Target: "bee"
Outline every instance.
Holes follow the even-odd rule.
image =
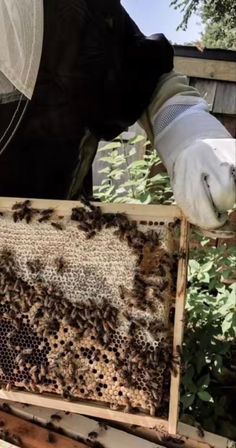
[[[28,261],[27,260],[26,264],[28,268],[31,272],[33,274],[35,274],[41,271],[43,267],[43,266],[42,262],[38,259],[34,259],[36,260]]]
[[[60,230],[61,230],[62,232],[63,228],[62,224],[54,222],[51,223],[51,224],[55,229]]]
[[[155,249],[159,244],[159,236],[156,231],[152,230],[150,230],[146,233],[145,237],[146,236],[145,248],[149,248],[150,252],[153,252]]]
[[[77,221],[81,221],[83,220],[85,211],[84,208],[81,207],[77,207],[72,209],[71,220]]]
[[[24,202],[20,202],[16,203],[12,206],[12,210],[16,210],[21,208],[30,206],[31,205],[31,201],[29,200],[25,200]]]
[[[99,434],[95,431],[91,431],[88,435],[88,438],[92,441],[96,440],[97,439]]]
[[[50,432],[48,432],[48,436],[47,439],[48,443],[52,444],[56,444],[57,443],[57,439],[54,433]]]
[[[47,374],[46,369],[44,366],[41,366],[39,375],[39,379],[41,382],[42,378],[45,378],[46,376],[46,372]]]
[[[180,345],[177,345],[176,348],[177,356],[178,354],[179,358],[182,358],[183,354],[182,349]]]
[[[33,353],[33,349],[29,348],[22,350],[22,353],[21,351],[20,356],[25,357],[29,356]]]
[[[51,416],[51,420],[58,422],[61,421],[62,417],[60,415],[56,414],[52,414]]]
[[[70,394],[67,390],[64,390],[62,394],[62,396],[65,400],[70,401],[72,400],[72,398]]]
[[[98,422],[99,427],[100,431],[104,431],[108,430],[108,426],[104,423],[102,422]]]
[[[186,251],[183,250],[179,252],[177,256],[178,261],[179,260],[182,259],[186,259],[187,258],[187,254]]]
[[[78,226],[78,229],[89,233],[90,232],[92,231],[91,225],[89,223],[85,222],[81,222]]]
[[[148,327],[148,331],[152,334],[154,338],[157,336],[160,331],[165,331],[165,327],[162,321],[160,320],[155,320],[151,322],[150,323]]]
[[[126,400],[126,404],[124,410],[125,413],[130,413],[132,408],[131,409],[131,404],[129,400],[127,398]]]
[[[63,274],[65,270],[66,266],[66,263],[63,257],[60,257],[56,259],[55,262],[57,270],[58,275],[59,274]]]
[[[131,336],[134,336],[136,332],[137,328],[137,326],[135,322],[133,321],[132,320],[130,325],[128,334]]]
[[[156,271],[156,274],[159,276],[164,277],[166,274],[165,270],[163,266],[164,265],[159,265]]]
[[[54,211],[54,210],[53,208],[50,208],[42,210],[41,209],[40,214],[43,216],[52,215]]]
[[[104,445],[103,446],[100,442],[96,441],[93,445],[93,448],[105,448]]]
[[[95,235],[96,237],[96,231],[94,230],[90,231],[89,231],[86,236],[86,239],[90,239],[94,237]]]
[[[50,208],[48,209],[42,210],[40,213],[41,217],[38,219],[38,223],[39,221],[40,223],[48,221],[51,218],[54,211],[54,209]]]
[[[110,403],[110,409],[113,410],[117,411],[121,408],[120,407],[119,405],[114,403]]]
[[[198,425],[197,427],[197,431],[198,435],[200,438],[204,438],[205,437],[205,433],[202,427],[200,426],[202,425]]]
[[[150,414],[153,418],[156,414],[156,408],[153,403],[150,407]]]
[[[12,210],[15,210],[13,214],[13,218],[14,222],[25,219],[27,223],[30,223],[34,214],[38,213],[38,209],[32,208],[31,205],[31,201],[29,200],[27,200],[21,203],[15,203],[17,204],[13,205]]]
[[[44,222],[49,221],[49,220],[51,217],[51,215],[44,215],[46,216],[42,216],[42,217],[38,219],[39,224],[40,223]]]

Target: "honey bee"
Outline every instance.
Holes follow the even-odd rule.
[[[95,235],[96,237],[96,231],[94,230],[90,231],[89,231],[86,236],[86,239],[90,239],[94,237]]]
[[[51,420],[58,422],[61,421],[62,417],[60,415],[56,414],[52,414],[51,416]]]
[[[35,274],[41,271],[43,267],[43,266],[42,262],[38,259],[34,259],[36,260],[28,261],[27,260],[26,264],[28,268],[31,272],[33,274]]]
[[[104,445],[103,446],[100,442],[96,441],[93,445],[93,448],[105,448]]]
[[[198,425],[197,428],[198,435],[200,438],[204,438],[205,437],[205,433],[202,427],[200,426],[202,425]]]
[[[51,225],[56,229],[62,231],[63,229],[63,228],[62,224],[56,222],[52,222]]]
[[[126,413],[130,413],[131,411],[131,405],[128,399],[127,402],[125,406],[124,411]]]
[[[16,210],[21,208],[26,207],[31,205],[31,201],[29,200],[25,200],[24,202],[20,202],[16,203],[12,206],[12,210]]]
[[[78,226],[78,229],[83,231],[88,232],[92,231],[92,229],[89,223],[85,222],[81,222]]]
[[[39,224],[40,223],[44,222],[49,221],[50,217],[52,216],[50,215],[46,215],[38,219]]]
[[[49,444],[55,444],[57,443],[57,439],[54,433],[50,432],[48,432],[48,435],[47,440]]]
[[[17,204],[13,205],[12,210],[15,210],[13,214],[13,218],[14,222],[25,219],[27,223],[30,223],[34,214],[38,213],[39,211],[38,209],[34,208],[31,207],[31,201],[29,200],[27,200],[21,203],[15,203]]]
[[[97,439],[99,434],[95,431],[91,431],[88,435],[88,438],[93,441]]]
[[[43,216],[52,215],[54,211],[54,210],[53,208],[50,208],[42,210],[41,209],[40,214]]]
[[[52,215],[54,211],[54,209],[50,208],[49,209],[41,210],[40,214],[41,216],[38,220],[38,222],[42,223],[43,222],[49,221],[52,216]]]
[[[156,408],[153,403],[150,407],[150,414],[153,418],[155,416],[156,412]]]
[[[58,258],[55,261],[56,266],[57,270],[58,275],[59,274],[63,274],[66,268],[66,263],[63,257],[62,256]]]

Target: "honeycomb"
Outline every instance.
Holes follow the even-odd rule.
[[[172,329],[169,316],[173,301],[176,273],[176,265],[168,244],[170,234],[168,221],[159,223],[141,223],[131,222],[122,214],[102,214],[99,208],[82,207],[73,209],[67,216],[61,216],[53,209],[37,210],[29,201],[14,204],[9,212],[0,213],[0,386],[7,390],[18,389],[36,393],[60,394],[66,400],[83,400],[104,403],[112,409],[128,412],[142,411],[153,415],[162,415],[167,411],[170,370],[176,369],[172,355]]]

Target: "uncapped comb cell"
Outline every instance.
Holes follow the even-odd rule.
[[[112,408],[130,412],[141,410],[152,415],[166,413],[166,396],[168,392],[170,371],[175,368],[176,360],[172,358],[171,337],[171,326],[169,320],[174,278],[176,267],[169,249],[169,224],[152,226],[131,222],[122,214],[102,214],[99,208],[73,208],[71,216],[59,217],[54,209],[37,210],[28,200],[14,205],[11,212],[0,215],[0,385],[8,390],[21,389],[36,393],[50,393],[57,394],[68,400],[80,399],[105,403]]]

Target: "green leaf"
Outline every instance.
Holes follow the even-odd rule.
[[[146,137],[142,135],[138,135],[134,137],[135,138],[130,139],[128,143],[131,145],[134,145],[143,141],[146,140]]]
[[[109,174],[110,172],[110,167],[105,167],[107,168],[104,168],[98,171],[99,174]]]
[[[207,374],[203,376],[197,381],[197,385],[198,389],[204,389],[208,387],[210,383],[210,376],[211,375]]]
[[[203,353],[199,354],[198,352],[198,356],[196,358],[196,370],[199,375],[202,370],[202,369],[205,365],[206,364],[205,357]]]
[[[197,394],[200,399],[205,402],[214,402],[213,398],[210,394],[210,393],[204,390],[200,391]]]
[[[129,152],[129,154],[127,155],[132,156],[136,154],[136,149],[134,146]]]
[[[162,182],[166,181],[167,176],[166,174],[162,174],[160,173],[150,178],[149,180],[153,182],[160,182],[158,181]]]
[[[210,261],[206,263],[201,266],[201,271],[203,272],[207,272],[212,268],[214,263],[212,262],[214,261]]]
[[[98,152],[103,152],[103,151],[116,149],[121,147],[121,143],[117,141],[113,141],[115,142],[111,142],[100,148],[99,148]]]
[[[133,162],[126,168],[128,169],[141,168],[146,167],[146,165],[145,161],[141,160],[138,160]]]
[[[193,394],[186,394],[181,397],[181,401],[183,405],[183,410],[185,410],[185,409],[190,407],[193,403],[195,399],[195,395]]]
[[[108,188],[110,188],[110,184],[104,184],[106,185],[99,186],[99,192],[103,191]]]
[[[152,199],[150,194],[147,194],[145,195],[140,199],[141,203],[145,205],[145,204],[149,204],[151,203],[151,199]]]
[[[228,313],[224,320],[222,324],[222,330],[223,334],[227,333],[231,328],[232,326],[232,322],[234,315],[235,314],[231,312],[229,313]]]
[[[125,188],[121,186],[121,187],[116,190],[117,195],[118,194],[121,194],[126,193],[126,189]]]
[[[192,271],[196,271],[200,269],[200,263],[199,265],[198,261],[191,259],[189,261],[189,265]]]
[[[138,181],[130,180],[124,183],[123,184],[122,186],[125,187],[129,187],[138,185]]]

